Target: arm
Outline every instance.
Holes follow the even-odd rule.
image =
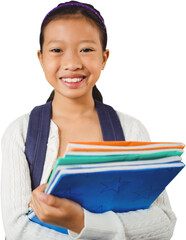
[[[95,214],[84,210],[85,216],[85,227],[79,235],[73,232],[69,231],[72,238],[94,239],[121,240],[128,240],[130,239],[137,240],[141,239],[146,240],[151,240],[149,239],[158,240],[163,239],[170,240],[172,236],[176,220],[174,213],[172,212],[166,192],[164,191],[157,199],[152,205],[149,209],[145,210],[132,211],[127,213],[119,213],[109,212],[102,214]]]
[[[44,240],[59,239],[69,239],[68,236],[62,234],[39,225],[30,221],[27,216],[28,208],[28,202],[30,201],[32,192],[31,187],[31,183],[29,169],[27,161],[24,153],[25,147],[25,138],[27,129],[27,125],[22,123],[27,121],[26,117],[21,117],[9,126],[6,131],[1,141],[2,147],[2,167],[1,192],[2,214],[4,226],[6,237],[9,240],[37,240],[46,239]]]

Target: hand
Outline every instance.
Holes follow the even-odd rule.
[[[32,209],[40,220],[43,222],[47,223],[66,228],[77,233],[80,233],[84,226],[84,213],[82,208],[79,204],[68,199],[63,198],[59,198],[49,194],[44,193],[45,187],[46,189],[47,184],[43,184],[38,187],[32,192],[31,205]]]

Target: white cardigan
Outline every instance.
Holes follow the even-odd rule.
[[[168,197],[165,191],[159,196],[149,209],[145,210],[141,210],[124,213],[115,213],[111,211],[101,214],[96,214],[89,212],[84,209],[85,219],[85,226],[79,235],[69,230],[69,235],[65,235],[50,229],[43,227],[38,224],[31,222],[26,215],[28,211],[28,203],[31,198],[31,183],[28,164],[24,152],[29,117],[29,113],[20,117],[8,126],[1,140],[2,148],[2,174],[1,189],[2,213],[5,232],[7,240],[55,240],[78,239],[122,240],[167,240],[171,239],[176,221],[176,217],[171,208]],[[144,126],[137,120],[130,116],[117,111],[125,135],[126,141],[150,141],[149,136]],[[55,161],[57,156],[59,144],[58,128],[52,120],[51,122],[45,163],[41,182],[44,182],[48,173]]]

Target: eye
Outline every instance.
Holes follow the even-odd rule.
[[[62,50],[57,48],[53,49],[50,51],[54,53],[58,53],[62,52]]]
[[[84,49],[83,49],[80,51],[87,52],[94,51],[92,49],[86,48]]]

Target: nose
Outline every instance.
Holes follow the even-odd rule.
[[[79,54],[73,51],[69,51],[67,52],[63,55],[63,59],[61,65],[62,63],[62,68],[65,70],[69,70],[73,71],[77,69],[81,69],[83,65],[82,66],[82,62],[80,56],[78,55]]]

